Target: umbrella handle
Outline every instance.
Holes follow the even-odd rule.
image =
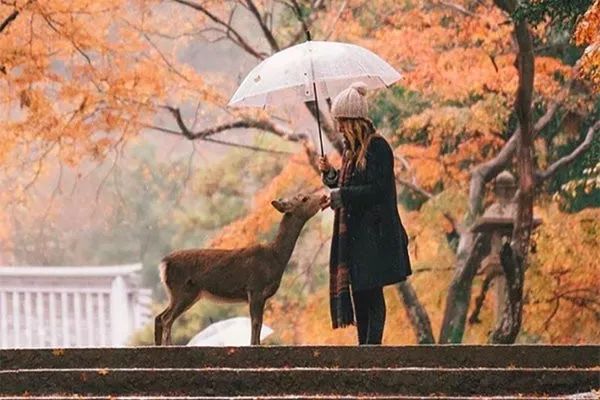
[[[321,126],[320,115],[316,85],[315,81],[313,79],[313,89],[315,97],[316,119],[317,117],[318,131],[319,134],[320,146],[321,155],[323,158],[324,154],[323,143]]]
[[[315,97],[316,119],[317,117],[318,130],[319,134],[320,146],[321,155],[323,158],[324,154],[323,143],[321,127],[320,114],[318,102],[318,98],[316,84],[314,80],[314,74],[313,77],[313,89]],[[307,41],[311,41],[312,40],[310,31],[306,30],[305,34],[306,32]]]

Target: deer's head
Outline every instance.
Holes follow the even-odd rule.
[[[274,200],[271,203],[275,209],[284,214],[290,214],[306,220],[315,215],[321,208],[321,206],[326,199],[326,196],[319,194],[309,194],[307,195],[298,195],[291,198]]]

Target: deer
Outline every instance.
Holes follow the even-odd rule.
[[[276,293],[299,236],[306,222],[322,209],[327,199],[325,195],[311,194],[309,195],[298,195],[288,199],[273,200],[271,204],[276,210],[283,214],[276,237],[271,242],[238,249],[190,249],[175,251],[164,257],[159,265],[160,279],[167,293],[169,301],[168,306],[155,319],[155,345],[171,345],[171,328],[175,320],[202,298],[229,303],[248,302],[251,321],[250,345],[260,345],[260,334],[266,301]]]

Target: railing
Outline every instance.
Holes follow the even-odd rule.
[[[116,347],[125,345],[131,333],[149,321],[150,317],[150,293],[148,289],[138,288],[136,284],[138,267],[127,266],[119,270],[116,266],[105,269],[94,267],[94,275],[82,268],[79,272],[72,267],[50,267],[39,276],[32,276],[30,267],[13,268],[9,267],[0,267],[2,282],[0,286],[0,348],[75,347]],[[111,277],[108,271],[121,274]],[[66,272],[64,276],[60,276],[61,269]]]

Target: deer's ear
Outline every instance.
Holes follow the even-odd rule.
[[[288,211],[286,205],[282,201],[278,200],[273,200],[271,203],[274,208],[281,213],[284,213]]]

